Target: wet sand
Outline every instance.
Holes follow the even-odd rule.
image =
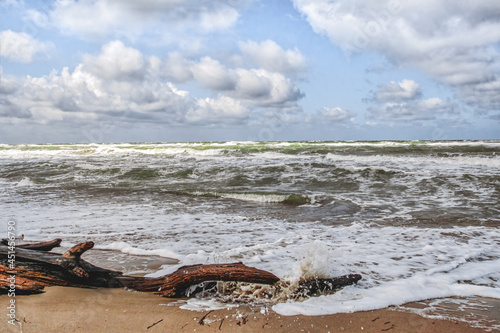
[[[0,324],[0,332],[177,332],[337,332],[424,332],[429,333],[436,332],[485,332],[485,330],[473,328],[462,322],[430,319],[413,314],[390,309],[344,314],[321,316],[282,316],[269,309],[245,306],[229,309],[199,312],[180,309],[177,301],[150,294],[116,289],[83,289],[59,287],[48,287],[43,295],[16,296],[16,318],[20,321],[13,325],[9,324],[5,315]],[[0,303],[6,315],[10,298],[6,296],[0,296]]]

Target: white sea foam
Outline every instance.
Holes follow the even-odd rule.
[[[98,170],[102,168],[103,167],[94,164],[86,163],[79,163],[75,165],[77,166],[75,167],[88,170]]]
[[[148,250],[134,247],[129,244],[125,242],[115,242],[105,245],[99,245],[99,244],[95,246],[96,249],[107,250],[116,250],[121,252],[130,254],[134,255],[149,256],[159,256],[168,258],[179,259],[183,257],[183,256],[168,249],[156,249]]]
[[[207,299],[191,298],[184,304],[179,307],[182,309],[194,311],[203,312],[211,310],[228,309],[234,308],[240,305],[234,304],[224,303],[214,299]]]
[[[486,157],[460,156],[440,157],[442,156],[398,156],[376,155],[363,156],[349,155],[343,155],[328,153],[325,158],[337,162],[342,162],[360,167],[364,167],[366,165],[379,165],[389,167],[395,167],[400,168],[404,166],[415,168],[415,166],[422,165],[427,168],[432,165],[456,168],[462,166],[477,166],[487,168],[489,167],[500,168],[500,156]]]
[[[29,177],[24,177],[22,180],[17,183],[17,185],[18,187],[31,186],[35,185],[31,180]]]
[[[303,302],[281,303],[273,306],[273,310],[283,315],[321,315],[339,313],[346,313],[379,309],[402,304],[429,299],[456,296],[476,296],[496,298],[500,298],[500,288],[457,283],[468,278],[476,279],[497,272],[500,266],[500,260],[493,260],[493,262],[464,264],[459,272],[455,271],[433,275],[428,275],[424,272],[419,272],[409,278],[385,282],[377,286],[364,289],[353,287],[348,287],[332,295],[311,298]]]
[[[354,226],[337,233],[345,235],[334,240],[338,248],[331,253],[334,262],[350,272],[362,272],[363,280],[356,286],[347,287],[333,295],[312,298],[303,302],[284,303],[275,305],[273,309],[282,315],[294,315],[298,314],[315,315],[372,310],[414,301],[453,296],[476,296],[500,298],[500,280],[490,279],[500,273],[500,264],[498,242],[495,238],[500,236],[500,230],[484,228],[455,228],[448,230],[401,228],[372,228],[355,230],[360,226]],[[488,281],[489,285],[478,285],[479,281],[483,282]],[[461,281],[472,281],[467,283]]]
[[[245,193],[218,193],[221,197],[241,200],[265,203],[277,203],[285,201],[289,196],[285,194],[267,194],[263,193],[259,194]]]

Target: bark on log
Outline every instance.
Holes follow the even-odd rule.
[[[313,296],[323,294],[341,289],[343,287],[357,283],[358,281],[362,279],[361,275],[357,274],[351,274],[347,275],[334,278],[317,278],[306,280],[299,281],[299,286],[296,292],[297,296]]]
[[[32,250],[43,251],[50,251],[54,248],[56,247],[60,247],[60,243],[62,242],[62,239],[55,239],[51,241],[32,243],[20,244],[16,244],[16,248],[28,249]],[[2,239],[1,244],[2,245],[8,246],[9,240],[7,239]]]
[[[226,281],[243,282],[272,285],[281,280],[272,273],[247,266],[241,263],[197,265],[183,266],[171,274],[158,278],[136,277],[124,275],[120,272],[97,267],[80,258],[83,254],[94,246],[93,242],[80,243],[62,254],[43,251],[51,246],[59,246],[61,239],[31,245],[31,249],[17,245],[15,252],[15,268],[11,269],[12,265],[9,260],[10,248],[6,246],[0,245],[0,293],[8,293],[14,283],[17,294],[33,294],[43,292],[43,286],[103,287],[108,288],[125,288],[148,292],[155,292],[165,297],[184,297],[191,286],[210,281]],[[302,296],[313,294],[327,290],[334,290],[346,285],[355,283],[362,277],[357,274],[330,279],[318,279],[303,281],[299,284],[299,291]]]
[[[273,284],[280,279],[268,272],[245,266],[241,263],[183,266],[173,273],[164,277],[157,278],[135,277],[123,275],[121,272],[104,269],[93,265],[81,259],[81,255],[94,246],[94,242],[85,242],[75,246],[61,255],[56,253],[35,251],[21,248],[16,248],[15,268],[16,272],[16,284],[20,281],[20,290],[27,292],[40,293],[40,287],[53,285],[83,287],[104,287],[108,288],[125,287],[139,291],[153,291],[167,297],[183,297],[185,290],[192,285],[211,280],[228,281],[240,281],[254,283]],[[7,279],[11,276],[8,272],[8,247],[0,245],[0,291],[6,292],[8,288]]]
[[[119,280],[128,288],[140,291],[153,291],[165,297],[184,297],[186,291],[190,286],[209,281],[224,281],[245,282],[263,284],[276,284],[280,279],[272,273],[247,266],[241,263],[231,263],[229,264],[223,264],[193,265],[180,267],[178,270],[166,276],[158,278],[151,278],[123,277]]]
[[[31,250],[15,247],[15,263],[16,279],[23,278],[30,280],[34,287],[34,291],[38,291],[37,285],[48,286],[52,285],[61,286],[90,287],[123,287],[115,278],[121,276],[121,272],[104,269],[93,265],[81,259],[80,256],[87,250],[93,247],[93,242],[87,242],[78,245],[69,250],[63,255],[56,253]],[[8,260],[9,248],[5,246],[0,246],[0,281],[4,281],[8,277],[6,272],[11,271]]]
[[[86,243],[81,243],[77,245],[76,245],[67,251],[62,255],[62,257],[67,258],[72,258],[79,259],[84,252],[92,248],[93,248],[94,244],[93,242],[84,242]]]
[[[13,271],[6,266],[0,265],[0,294],[26,295],[43,293],[44,286],[52,284],[45,284],[37,282],[29,278],[29,275],[33,272],[22,269],[16,269]]]

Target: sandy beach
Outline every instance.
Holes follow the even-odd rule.
[[[177,301],[150,294],[116,289],[83,289],[60,287],[48,287],[43,295],[16,296],[16,316],[20,323],[11,326],[6,319],[0,322],[0,332],[170,332],[407,332],[455,332],[482,332],[486,330],[473,328],[462,322],[428,319],[415,314],[406,313],[391,309],[322,316],[282,316],[269,309],[261,307],[240,306],[236,308],[212,311],[197,312],[181,309]],[[0,304],[9,305],[9,296],[0,296]]]

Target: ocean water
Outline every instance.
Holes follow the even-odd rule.
[[[65,246],[88,240],[96,242],[96,253],[107,257],[126,273],[145,273],[151,276],[165,275],[186,264],[242,261],[246,264],[271,271],[283,279],[292,281],[305,276],[329,277],[357,272],[364,277],[357,285],[347,287],[336,293],[297,301],[276,301],[268,303],[277,313],[314,315],[368,310],[393,306],[435,318],[443,317],[466,321],[480,327],[500,329],[500,274],[500,141],[424,141],[388,142],[264,142],[1,145],[0,146],[0,203],[6,236],[8,220],[15,221],[18,235],[28,240],[62,239]],[[194,299],[184,305],[188,308],[215,306],[214,299]],[[155,265],[135,265],[141,258],[157,258]]]

